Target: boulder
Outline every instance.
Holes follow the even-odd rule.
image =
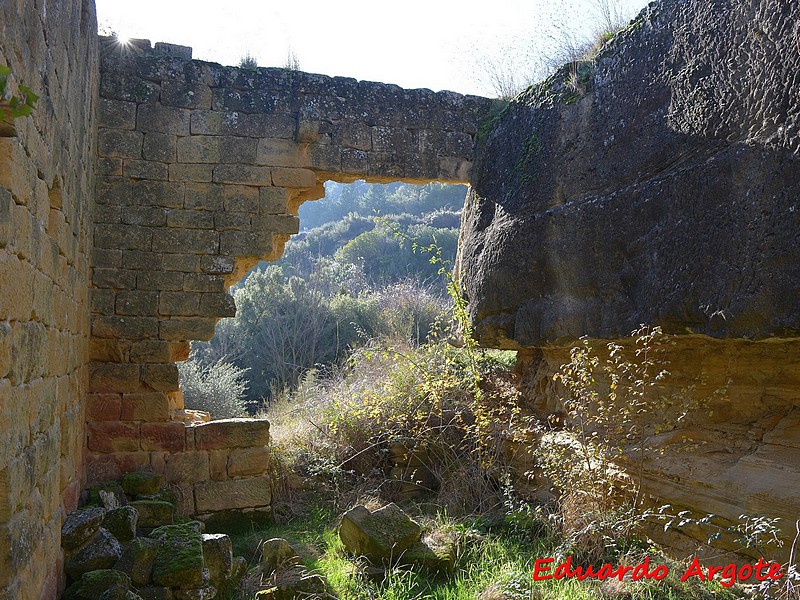
[[[158,500],[135,500],[129,504],[138,511],[138,526],[141,528],[153,528],[166,525],[170,525],[174,523],[176,509],[174,504]]]
[[[74,580],[81,578],[84,573],[102,569],[111,569],[122,554],[122,548],[117,540],[105,529],[101,527],[87,543],[72,554],[67,560],[64,568],[67,574]]]
[[[134,497],[151,495],[159,493],[162,483],[162,477],[154,473],[150,472],[141,471],[124,474],[122,481],[122,487],[126,494]]]
[[[204,563],[209,573],[209,580],[213,586],[217,587],[230,578],[233,566],[233,558],[232,543],[230,537],[225,534],[201,534]]]
[[[61,540],[62,547],[66,550],[71,550],[79,547],[92,537],[101,527],[105,514],[105,509],[98,507],[75,510],[67,516],[62,527]]]
[[[401,554],[400,564],[413,565],[431,572],[450,574],[454,571],[458,550],[457,540],[454,536],[440,532],[436,532],[425,537],[412,545]]]
[[[261,550],[262,550],[261,565],[264,575],[268,576],[278,569],[282,566],[296,565],[299,561],[299,555],[287,540],[280,538],[273,538],[263,542]]]
[[[152,571],[152,579],[155,584],[172,588],[194,589],[206,587],[208,582],[208,572],[205,568],[203,557],[203,546],[201,534],[197,531],[197,527],[188,522],[188,524],[159,527],[151,533],[152,537],[158,540],[160,544]]]
[[[160,544],[159,540],[148,538],[136,538],[129,543],[116,563],[114,568],[127,574],[135,587],[148,585],[151,581],[151,574]]]
[[[89,497],[89,504],[103,507],[107,509],[112,509],[126,505],[128,501],[124,491],[119,482],[115,481],[110,481],[88,489]]]
[[[132,540],[136,535],[137,526],[139,517],[138,510],[132,506],[120,506],[120,507],[108,510],[104,516],[102,524],[120,543],[125,544]]]
[[[255,596],[256,600],[293,600],[297,598],[306,598],[325,597],[326,591],[325,581],[321,576],[310,573],[301,567],[296,567],[292,569],[279,571],[273,585],[269,589],[260,591]]]
[[[107,569],[85,572],[78,580],[66,589],[63,595],[63,600],[95,600],[108,590],[118,586],[122,588],[126,591],[130,588],[131,581],[126,574],[117,570]]]
[[[365,556],[373,562],[392,561],[397,559],[403,551],[419,540],[422,528],[395,504],[391,503],[375,511],[371,512],[362,505],[352,508],[343,515],[339,531],[339,535],[346,549],[352,554]]]

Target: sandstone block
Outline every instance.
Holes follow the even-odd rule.
[[[177,137],[174,135],[150,132],[144,135],[142,150],[142,156],[145,160],[166,163],[174,163],[177,159]]]
[[[164,180],[169,180],[169,173],[167,164],[159,162],[135,159],[127,159],[123,161],[123,176],[135,179]]]
[[[173,291],[181,290],[184,285],[184,276],[182,273],[170,271],[147,271],[137,273],[137,277],[136,288],[142,290]]]
[[[261,232],[266,232],[292,234],[298,233],[300,224],[298,217],[290,215],[259,215],[253,218],[253,226],[256,231]]]
[[[157,337],[158,325],[158,320],[150,317],[130,316],[109,316],[95,315],[92,319],[92,335],[101,338],[113,338],[140,339]]]
[[[252,256],[262,258],[268,256],[273,250],[272,232],[268,230],[264,232],[234,231],[228,231],[220,232],[220,254],[239,257],[248,256]]]
[[[131,506],[121,506],[107,511],[102,522],[103,527],[109,531],[121,544],[126,544],[132,540],[136,535],[139,516],[138,510]]]
[[[141,206],[131,206],[122,208],[121,215],[121,220],[124,225],[141,225],[149,228],[166,225],[166,218],[167,210],[161,207]]]
[[[269,464],[269,450],[267,446],[261,446],[261,447],[234,449],[230,451],[227,463],[227,472],[230,477],[245,477],[265,474]]]
[[[221,449],[219,450],[211,450],[208,452],[210,461],[210,475],[212,480],[217,481],[223,481],[228,479],[227,472],[227,462],[229,453],[229,449]],[[195,424],[200,426],[201,423]]]
[[[300,556],[287,540],[280,538],[272,538],[263,542],[261,549],[262,553],[260,562],[264,575],[268,576],[279,569],[285,569],[290,566],[300,563]]]
[[[194,109],[211,109],[212,96],[211,89],[206,85],[202,83],[193,83],[174,81],[164,81],[162,84],[161,95],[161,102],[167,106],[171,106]]]
[[[257,154],[257,140],[253,138],[229,136],[194,136],[181,138],[178,143],[178,163],[255,163]]]
[[[95,507],[75,511],[69,514],[66,518],[61,530],[61,546],[68,551],[79,547],[91,538],[101,527],[106,512],[104,508]]]
[[[170,417],[169,400],[166,395],[160,392],[146,393],[124,394],[122,398],[120,412],[120,419],[124,421],[137,421],[160,422],[169,421]]]
[[[119,543],[107,530],[100,528],[92,539],[65,562],[64,569],[73,580],[79,579],[83,574],[100,569],[111,569],[122,554],[122,549]]]
[[[147,251],[151,250],[152,234],[151,228],[119,224],[97,224],[94,230],[94,242],[96,247],[114,250],[125,249],[143,250]],[[149,182],[137,182],[141,184]]]
[[[187,210],[175,209],[177,210],[170,210],[167,214],[167,223],[168,227],[195,229],[214,229],[214,214],[207,211]]]
[[[199,315],[201,294],[200,293],[180,291],[181,292],[163,292],[160,294],[159,307],[159,314],[169,316],[194,316]]]
[[[209,572],[209,580],[211,584],[218,587],[231,577],[233,566],[233,552],[231,540],[229,536],[224,534],[202,534],[202,539],[204,563]]]
[[[161,527],[151,533],[151,537],[159,540],[160,546],[153,566],[152,577],[154,583],[167,587],[189,589],[203,586],[207,581],[204,573],[203,552],[201,533],[191,527],[190,524]]]
[[[140,425],[135,423],[102,421],[104,422],[87,422],[87,448],[91,451],[104,453],[135,452],[140,449]]]
[[[450,157],[440,158],[439,165],[439,174],[441,179],[449,181],[460,182],[468,182],[472,166],[472,162],[462,158]]]
[[[310,167],[312,163],[308,155],[301,146],[292,140],[276,138],[262,138],[258,140],[257,154],[255,162],[260,165],[290,167],[300,168],[305,167]]]
[[[185,291],[204,292],[208,293],[215,292],[225,292],[225,283],[223,278],[216,275],[204,274],[195,273],[197,274],[187,274],[184,283],[184,287]]]
[[[121,101],[105,98],[100,98],[98,106],[98,127],[131,130],[135,129],[136,113],[136,103]]]
[[[165,476],[168,483],[194,483],[208,480],[210,475],[209,464],[209,457],[208,452],[187,451],[175,454],[169,454],[166,458],[166,463]]]
[[[140,386],[140,366],[136,364],[102,363],[91,363],[89,369],[89,382],[90,392],[102,392],[121,393],[138,391]]]
[[[95,485],[104,483],[114,479],[120,479],[124,473],[150,468],[150,453],[137,451],[138,452],[117,452],[113,454],[97,455],[88,455],[86,464],[87,480],[88,485]]]
[[[122,262],[122,250],[110,249],[93,248],[92,253],[92,266],[95,268],[112,268],[117,269],[121,268]],[[98,217],[98,212],[108,207],[102,206],[96,206],[95,216]],[[118,211],[118,216],[116,222],[120,222],[121,218],[121,211]]]
[[[133,585],[139,587],[145,586],[151,582],[151,574],[152,570],[160,544],[157,540],[149,538],[141,537],[132,540],[125,548],[121,556],[115,564],[114,568],[129,575]]]
[[[200,316],[217,317],[233,317],[236,313],[236,307],[233,297],[226,293],[210,293],[206,294],[202,294],[199,310]]]
[[[156,102],[159,96],[160,88],[158,84],[142,79],[129,73],[104,71],[101,78],[100,89],[101,97],[106,98],[139,103],[145,103]]]
[[[235,448],[247,448],[265,446],[269,443],[269,422],[265,419],[251,419],[242,418],[238,419],[226,419],[213,421],[209,423],[195,427],[196,448],[204,450]]]
[[[233,258],[224,256],[203,256],[201,259],[201,268],[204,273],[213,274],[229,274],[234,271],[235,261]]]
[[[183,181],[197,183],[210,183],[213,178],[213,164],[198,164],[176,163],[169,165],[169,177],[170,181]]]
[[[181,452],[185,450],[185,424],[177,422],[170,422],[166,423],[142,423],[141,428],[141,446],[144,451],[151,451]]]
[[[187,183],[184,205],[184,208],[190,209],[207,210],[221,210],[223,207],[223,188],[226,186],[212,185],[201,183]]]
[[[312,171],[308,169],[282,168],[275,168],[272,172],[272,184],[279,187],[296,188],[313,188],[316,184],[316,174]],[[268,183],[261,185],[270,185]]]
[[[122,487],[126,494],[133,496],[148,495],[157,494],[161,488],[162,478],[157,474],[147,471],[139,471],[125,474],[122,479]]]
[[[269,167],[245,165],[241,164],[220,164],[214,168],[213,175],[214,183],[239,184],[255,186],[267,186],[272,185],[272,173]]]
[[[160,339],[167,340],[188,341],[201,340],[205,341],[213,338],[216,319],[204,317],[173,317],[166,320],[161,320],[159,327],[159,335]]]
[[[197,511],[201,513],[213,512],[231,509],[238,509],[268,506],[271,501],[271,489],[269,477],[257,477],[253,478],[235,480],[202,482],[195,485],[195,495],[197,506]]]
[[[177,181],[159,181],[142,180],[134,182],[131,188],[131,201],[139,206],[173,208],[182,208],[184,201],[185,183]]]
[[[331,144],[311,144],[308,149],[311,163],[315,169],[337,173],[342,173],[342,149],[340,146]]]
[[[149,528],[160,527],[173,524],[175,517],[175,508],[174,504],[168,502],[156,500],[138,500],[130,502],[130,506],[137,510],[139,514],[138,526],[141,528]]]
[[[177,254],[172,253],[164,255],[164,269],[168,271],[177,271],[185,273],[194,273],[200,270],[201,256],[193,254]]]
[[[184,360],[188,357],[188,344],[171,342],[160,340],[143,340],[145,341],[136,342],[131,346],[130,355],[131,361],[139,363],[167,363],[176,362]]]
[[[132,291],[121,290],[116,295],[116,313],[120,315],[154,316],[158,314],[158,293],[154,291],[148,291],[130,290]]]
[[[99,288],[122,289],[129,289],[135,285],[136,277],[135,272],[121,269],[95,268],[92,275],[92,283]]]
[[[248,231],[251,227],[251,213],[226,211],[213,213],[214,227],[217,231],[232,230]]]
[[[137,110],[137,131],[146,132],[152,132],[168,134],[174,134],[182,136],[188,136],[190,132],[190,113],[187,109],[168,106],[162,106],[155,104],[140,104]]]
[[[289,197],[287,190],[280,187],[259,187],[260,200],[259,203],[260,208],[259,212],[262,214],[286,214]]]
[[[212,230],[191,230],[162,228],[156,230],[153,236],[153,240],[154,246],[165,252],[173,253],[215,254],[218,250],[218,233]]]
[[[421,538],[421,527],[395,504],[391,503],[373,512],[360,505],[349,510],[343,516],[339,531],[339,535],[346,549],[356,555],[362,555],[377,563],[387,559],[399,557],[401,553]]]
[[[122,257],[122,265],[124,269],[128,270],[143,271],[161,271],[163,263],[163,254],[156,252],[136,250],[124,250]]]
[[[98,131],[98,155],[102,157],[138,159],[142,157],[142,148],[144,135],[139,131],[129,131],[117,129],[102,129]]]
[[[105,393],[87,394],[86,415],[87,421],[120,421],[122,399],[121,394]]]

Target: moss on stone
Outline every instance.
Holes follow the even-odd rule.
[[[151,472],[141,471],[124,474],[122,481],[122,487],[126,494],[133,496],[145,496],[157,494],[160,490],[162,482],[161,476]]]

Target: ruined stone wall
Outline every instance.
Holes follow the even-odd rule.
[[[95,152],[94,119],[98,78],[95,5],[91,0],[64,0],[51,2],[8,2],[0,3],[0,63],[13,69],[12,94],[20,83],[29,86],[40,98],[31,116],[0,123],[0,597],[10,599],[57,598],[61,575],[60,532],[63,515],[74,508],[83,485],[85,432],[84,403],[88,377],[88,296]]]
[[[191,60],[191,48],[139,40],[122,47],[103,37],[99,114],[97,200],[94,231],[90,397],[87,405],[89,483],[117,478],[126,471],[149,469],[161,473],[180,494],[184,513],[202,514],[226,508],[264,508],[270,502],[265,458],[268,423],[259,426],[261,444],[247,444],[246,423],[186,425],[175,362],[188,358],[188,341],[211,339],[217,318],[234,315],[235,306],[226,290],[260,260],[278,258],[288,237],[299,230],[297,211],[301,201],[323,197],[326,179],[385,181],[468,181],[476,133],[491,108],[491,100],[428,90],[404,90],[396,86],[278,69],[246,70]],[[225,431],[211,447],[205,441],[208,431]]]

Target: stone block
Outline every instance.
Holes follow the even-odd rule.
[[[316,174],[312,171],[308,169],[282,168],[275,168],[272,172],[272,184],[279,187],[294,188],[312,188],[317,184]]]
[[[128,289],[135,286],[136,276],[135,272],[121,269],[95,268],[92,273],[92,284],[98,288],[117,289]]]
[[[195,495],[198,513],[204,513],[213,512],[231,509],[238,509],[268,506],[271,502],[271,486],[269,477],[257,477],[255,478],[221,481],[212,481],[202,482],[195,485]]]
[[[185,273],[194,273],[200,270],[201,256],[192,254],[164,254],[164,269],[168,271],[177,271]]]
[[[147,364],[142,367],[141,380],[147,387],[156,391],[172,391],[179,389],[179,374],[176,364]]]
[[[308,149],[310,160],[310,166],[317,170],[327,171],[338,174],[342,172],[342,147],[332,144],[311,144]]]
[[[179,139],[177,148],[178,162],[183,163],[247,163],[251,164],[256,162],[256,150],[258,141],[252,138],[229,136],[200,136],[196,135]]]
[[[372,132],[370,127],[366,124],[354,122],[350,122],[341,126],[340,130],[334,140],[339,142],[342,147],[365,151],[369,151],[373,149],[372,144]]]
[[[207,211],[189,210],[178,209],[167,212],[167,223],[168,227],[194,229],[214,229],[214,214]]]
[[[161,102],[165,105],[193,109],[211,109],[212,96],[211,89],[206,85],[202,83],[195,83],[180,81],[163,81],[161,89]]]
[[[446,157],[439,160],[439,177],[441,180],[462,183],[468,183],[472,165],[470,161],[455,157]]]
[[[141,528],[154,528],[173,524],[175,519],[175,505],[168,502],[156,500],[138,500],[130,502],[130,506],[136,509],[139,514],[138,526]]]
[[[170,181],[181,181],[197,183],[208,183],[212,182],[213,176],[213,164],[169,164],[169,177]]]
[[[177,137],[174,135],[151,132],[147,132],[144,136],[142,150],[142,157],[146,160],[167,163],[174,163],[177,159]]]
[[[216,275],[195,273],[196,274],[187,274],[184,281],[184,288],[186,291],[205,292],[225,292],[225,280],[221,277]]]
[[[167,455],[166,460],[165,477],[167,482],[172,483],[194,483],[202,481],[207,481],[210,477],[210,473],[209,456],[208,452],[190,451]]]
[[[204,273],[213,274],[229,274],[233,272],[235,267],[235,259],[224,256],[203,256],[201,259],[201,269]]]
[[[253,218],[253,227],[257,232],[262,233],[268,232],[275,233],[296,234],[299,230],[299,217],[288,215],[260,215]]]
[[[87,394],[86,407],[86,417],[87,421],[119,421],[121,414],[122,398],[121,394],[105,393]]]
[[[203,559],[203,553],[201,533],[191,530],[189,524],[158,528],[150,535],[161,542],[153,568],[152,577],[154,583],[166,587],[188,589],[204,586],[207,582]]]
[[[176,362],[184,360],[188,357],[188,345],[184,343],[178,343],[159,340],[144,340],[133,344],[130,349],[130,360],[139,363],[167,363]]]
[[[102,157],[119,158],[140,159],[142,155],[143,140],[144,136],[140,131],[131,131],[116,129],[102,129],[98,131],[97,143],[98,145],[98,156]]]
[[[159,96],[160,88],[158,84],[148,81],[129,73],[106,71],[102,72],[100,87],[100,95],[104,98],[120,100],[138,103],[149,103],[156,102]]]
[[[369,171],[369,161],[367,153],[365,151],[347,148],[342,149],[341,165],[342,173],[357,177],[364,177],[368,175]]]
[[[126,546],[121,556],[115,564],[114,568],[129,575],[132,584],[138,588],[145,586],[151,582],[151,575],[152,569],[158,550],[159,544],[158,540],[143,537],[132,540],[130,544]]]
[[[230,578],[233,567],[233,552],[231,540],[229,536],[225,534],[202,534],[202,539],[204,563],[209,572],[209,579],[211,584],[218,587],[226,582]]]
[[[257,154],[255,162],[260,165],[272,166],[293,167],[298,168],[311,166],[312,162],[303,147],[292,140],[277,138],[262,138],[258,140]]]
[[[100,98],[98,105],[98,127],[131,130],[135,129],[136,123],[136,103],[116,100],[105,98]]]
[[[157,292],[153,291],[127,290],[122,290],[116,293],[116,313],[120,315],[154,316],[158,314],[158,304],[159,298]]]
[[[218,231],[231,230],[248,231],[251,227],[251,213],[243,212],[238,212],[226,211],[213,213],[214,228]]]
[[[212,450],[208,451],[210,463],[210,476],[213,481],[223,481],[228,479],[227,472],[227,463],[229,451],[228,449],[220,449],[218,450]]]
[[[134,182],[131,191],[131,198],[132,202],[140,206],[150,207],[181,208],[184,202],[185,183],[176,181],[156,181],[142,180]]]
[[[206,294],[202,294],[199,309],[200,316],[215,317],[233,317],[236,313],[236,306],[233,297],[226,293],[210,293]]]
[[[197,426],[195,430],[196,447],[200,450],[211,450],[235,448],[248,448],[269,445],[269,422],[265,419],[251,419],[241,418],[219,420]]]
[[[93,314],[100,314],[109,316],[115,314],[115,301],[116,295],[113,289],[92,289],[90,292],[91,310]]]
[[[80,579],[83,574],[100,569],[111,569],[122,554],[122,548],[117,540],[107,530],[100,528],[93,538],[84,546],[74,554],[69,557],[64,566],[66,573],[74,580]]]
[[[87,423],[87,447],[90,451],[103,453],[134,452],[140,450],[140,425],[136,423],[103,421]]]
[[[193,341],[198,340],[205,341],[209,340],[213,337],[216,319],[212,318],[194,317],[181,318],[173,317],[166,320],[161,320],[159,327],[159,337],[164,340],[187,341]]]
[[[259,187],[260,201],[260,208],[259,212],[262,214],[286,214],[288,205],[289,196],[286,188],[276,187]]]
[[[184,60],[192,60],[192,47],[181,45],[162,42],[157,42],[154,46],[154,54],[161,56],[168,56],[178,58]]]
[[[104,363],[90,363],[89,370],[89,392],[102,393],[106,392],[115,393],[122,393],[138,391],[140,386],[140,366],[136,364]]]
[[[173,291],[181,290],[184,285],[184,274],[179,272],[169,271],[144,271],[137,274],[136,288],[142,290]]]
[[[273,247],[271,231],[261,232],[229,231],[220,232],[220,254],[238,257],[254,256],[260,259],[268,256],[272,251]]]
[[[159,307],[159,314],[167,316],[196,316],[200,314],[200,303],[201,293],[180,291],[181,292],[163,292],[160,294]]]
[[[153,244],[163,252],[174,253],[215,254],[218,250],[218,233],[212,230],[190,230],[166,228],[156,229],[153,235]]]
[[[122,263],[122,267],[128,270],[143,271],[161,271],[163,262],[163,255],[158,252],[135,250],[123,250]]]
[[[92,264],[93,268],[121,268],[122,262],[122,250],[93,248],[92,253]],[[105,207],[97,206],[95,210]]]
[[[96,181],[95,198],[97,204],[124,205],[130,204],[132,184],[127,178],[119,177],[97,177]]]
[[[108,530],[117,540],[123,544],[127,544],[135,537],[138,523],[139,515],[138,511],[134,507],[128,506],[121,506],[117,508],[109,510],[105,515],[102,523],[104,528]]]
[[[145,393],[123,394],[120,406],[120,419],[124,421],[136,421],[159,422],[169,421],[170,417],[170,413],[169,400],[166,395],[160,392],[145,392]]]
[[[86,462],[87,485],[95,485],[105,483],[111,480],[120,479],[124,473],[145,469],[150,467],[150,453],[138,451],[136,452],[118,452],[111,454],[89,455]]]
[[[144,451],[152,451],[181,452],[185,450],[185,424],[177,422],[171,422],[167,423],[142,423],[141,428],[141,446]]]
[[[188,209],[209,210],[214,211],[223,209],[223,188],[227,186],[211,185],[204,183],[187,183],[185,196],[184,207]]]
[[[124,159],[123,172],[124,176],[134,179],[165,180],[169,180],[169,174],[168,167],[165,163],[136,159]]]
[[[156,338],[158,335],[158,320],[154,317],[130,316],[111,316],[95,315],[92,319],[92,335],[101,338],[112,338],[137,339]]]
[[[270,168],[261,166],[255,166],[240,164],[220,164],[214,168],[213,175],[213,180],[215,183],[238,184],[257,186],[267,186],[272,185],[272,174]]]
[[[185,136],[190,135],[190,111],[186,109],[168,106],[163,106],[155,104],[140,104],[137,110],[137,130],[143,132],[152,132]]]
[[[265,473],[269,465],[269,450],[267,446],[261,446],[259,447],[235,449],[231,450],[228,457],[227,468],[227,472],[228,476],[234,478],[261,475]]]
[[[115,250],[123,249],[121,250],[130,249],[148,251],[151,249],[152,236],[152,229],[145,227],[134,226],[118,224],[97,224],[94,230],[94,243],[96,247]]]

